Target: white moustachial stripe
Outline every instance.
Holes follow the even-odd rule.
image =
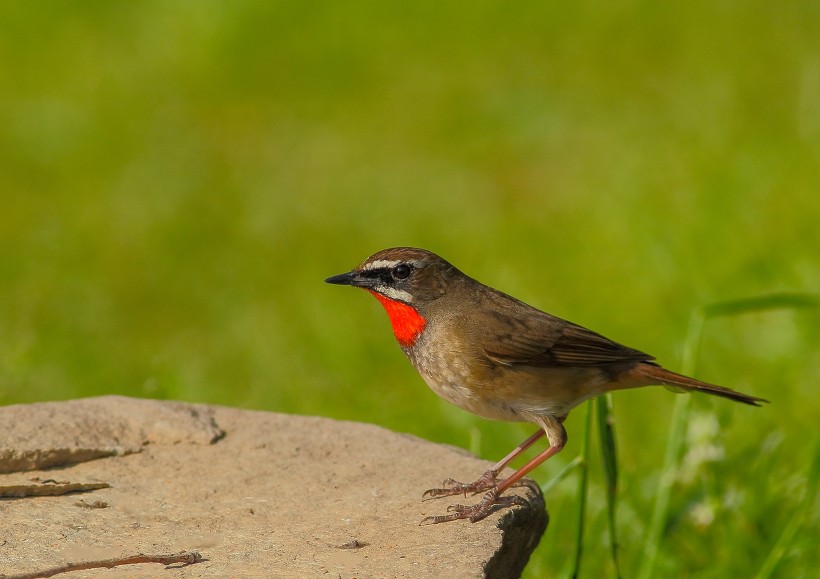
[[[413,296],[409,293],[405,291],[383,285],[379,285],[372,288],[377,292],[391,299],[401,301],[407,303],[413,303]]]

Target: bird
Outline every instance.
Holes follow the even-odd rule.
[[[362,288],[372,294],[384,307],[399,346],[432,391],[452,404],[487,419],[534,423],[539,429],[475,481],[465,484],[448,477],[440,486],[423,492],[423,500],[487,491],[475,505],[450,505],[446,514],[425,517],[420,524],[435,524],[464,519],[476,522],[498,509],[527,502],[516,495],[502,496],[510,487],[529,485],[525,475],[563,449],[568,437],[563,423],[572,409],[585,401],[612,391],[662,384],[675,391],[702,392],[757,407],[767,400],[675,373],[660,366],[653,356],[620,344],[586,328],[540,310],[472,278],[435,253],[415,247],[395,247],[376,252],[351,271],[327,278],[326,283]],[[503,468],[545,435],[548,446],[508,477],[498,480]]]

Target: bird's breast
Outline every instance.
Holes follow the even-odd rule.
[[[470,352],[469,345],[451,333],[446,340],[441,340],[432,329],[428,328],[417,340],[413,347],[403,347],[404,352],[427,384],[438,396],[463,409],[485,418],[497,420],[520,421],[525,419],[494,386],[490,368]]]

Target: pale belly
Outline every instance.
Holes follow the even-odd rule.
[[[533,422],[539,416],[564,416],[575,406],[603,392],[606,381],[597,369],[558,367],[554,368],[506,367],[502,370],[479,366],[452,351],[427,354],[422,357],[407,348],[405,353],[432,391],[442,398],[463,409],[485,418],[496,420]]]
[[[456,380],[446,380],[440,381],[424,376],[425,381],[432,391],[449,402],[472,413],[488,419],[512,421],[527,421],[519,412],[504,401],[496,400],[477,394],[475,390],[465,386]]]

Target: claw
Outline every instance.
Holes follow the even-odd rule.
[[[466,497],[468,493],[477,494],[483,491],[494,488],[498,483],[496,477],[496,473],[492,470],[488,470],[478,479],[471,483],[462,483],[451,478],[444,480],[441,487],[426,490],[422,496],[423,501],[448,496],[462,495]]]
[[[418,524],[423,525],[437,524],[462,519],[467,519],[471,522],[476,522],[486,517],[499,508],[515,506],[529,506],[529,503],[522,497],[514,495],[499,497],[496,488],[492,488],[477,505],[467,506],[457,504],[448,506],[447,511],[450,514],[445,515],[431,516],[426,517]]]

